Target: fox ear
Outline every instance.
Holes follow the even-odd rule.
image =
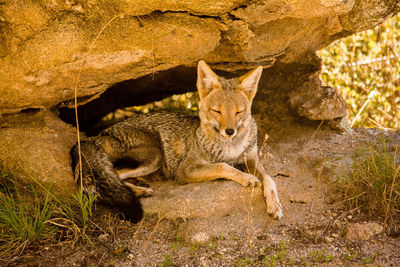
[[[250,71],[239,78],[241,88],[251,102],[254,97],[256,93],[258,85],[262,72],[263,68],[260,66]]]
[[[209,92],[218,85],[220,85],[219,80],[218,82],[218,77],[206,63],[205,61],[201,60],[198,64],[197,86],[200,98],[201,99],[208,95]]]

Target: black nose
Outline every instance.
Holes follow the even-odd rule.
[[[234,134],[235,130],[234,132],[234,129],[229,128],[225,130],[225,133],[230,136]]]

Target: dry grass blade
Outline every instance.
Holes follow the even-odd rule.
[[[339,190],[343,193],[344,197],[343,203],[349,209],[358,209],[368,216],[372,221],[382,217],[385,227],[389,222],[392,223],[400,222],[400,211],[398,207],[400,206],[400,162],[399,164],[400,157],[397,147],[393,151],[384,139],[374,144],[369,144],[367,148],[360,149],[354,161],[352,170],[349,177],[339,183]]]
[[[158,228],[159,224],[163,218],[163,216],[162,218],[159,212],[158,214],[158,219],[154,228],[150,234],[147,240],[143,246],[141,250],[141,253],[143,253],[146,249],[148,245],[154,234]]]
[[[308,142],[305,150],[303,154],[303,159],[307,159],[306,158],[308,155],[308,153],[311,147],[311,145],[316,135],[319,131],[324,122],[324,120],[322,120],[319,124],[315,131],[313,133]]]
[[[245,208],[247,212],[247,243],[246,252],[250,249],[251,245],[251,235],[252,225],[251,216],[253,209],[252,203],[254,194],[254,187],[253,185],[251,192],[251,194],[249,198],[248,204],[244,203]],[[244,198],[243,201],[244,202],[245,202]]]
[[[135,232],[131,242],[134,245],[132,246],[136,246],[137,241],[138,237],[138,236],[140,232],[143,228],[143,225],[145,218],[144,216],[139,223],[137,230]]]
[[[110,25],[112,21],[119,17],[123,17],[125,14],[122,13],[115,16],[106,23],[98,33],[92,42],[90,46],[86,56],[84,58],[78,72],[74,87],[74,105],[75,119],[77,131],[77,135],[78,157],[79,171],[81,186],[81,195],[83,191],[82,166],[81,147],[80,144],[80,130],[79,126],[78,109],[78,99],[77,101],[78,86],[83,68],[84,64],[86,63],[86,59],[88,55],[90,55],[93,48],[98,39],[105,29]]]

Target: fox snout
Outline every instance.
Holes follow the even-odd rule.
[[[231,128],[229,128],[225,130],[225,133],[229,136],[231,136],[235,134],[235,130]]]
[[[225,129],[219,129],[218,132],[221,133],[219,134],[225,138],[231,138],[235,136],[237,132],[237,130],[232,128],[227,128]]]
[[[229,121],[229,123],[225,123],[221,122],[219,123],[219,127],[215,127],[221,136],[227,139],[232,138],[236,136],[242,124],[242,120],[240,118],[238,121],[236,120]]]

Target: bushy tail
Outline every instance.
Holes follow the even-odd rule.
[[[114,170],[112,162],[102,148],[97,145],[94,140],[88,140],[86,141],[81,141],[82,175],[83,180],[81,183],[79,172],[80,171],[77,144],[72,148],[71,153],[74,174],[78,185],[82,185],[84,193],[98,196],[97,198],[100,202],[102,204],[123,214],[125,219],[135,223],[139,221],[143,216],[143,212],[141,204],[139,200],[133,192],[123,183]]]

